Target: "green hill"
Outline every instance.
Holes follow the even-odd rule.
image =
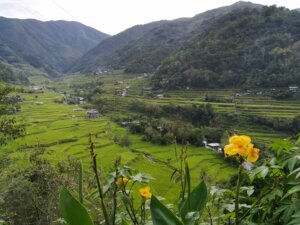
[[[86,26],[77,22],[57,21],[42,22],[37,20],[29,19],[24,20],[18,19],[11,19],[0,17],[0,60],[4,61],[11,64],[16,63],[29,64],[37,68],[39,68],[53,75],[57,75],[67,70],[71,64],[73,62],[104,39],[108,37],[108,35]]]
[[[116,35],[110,37],[99,43],[96,47],[92,49],[79,59],[75,62],[71,70],[73,72],[79,71],[86,72],[95,72],[99,69],[105,69],[110,68],[116,59],[112,56],[114,52],[121,49],[125,46],[132,42],[134,43],[137,40],[142,37],[151,30],[162,25],[168,21],[157,21],[159,22],[154,22],[143,25],[137,25],[126,30]]]
[[[300,68],[299,64],[300,56],[300,14],[295,11],[291,11],[283,8],[265,7],[261,10],[255,9],[238,10],[211,21],[202,34],[186,45],[184,50],[178,52],[165,60],[157,70],[153,79],[153,86],[158,87],[166,88],[201,87],[267,87],[295,85],[300,85]]]
[[[250,8],[259,8],[262,6],[248,2],[238,2],[232,5],[211,10],[197,15],[191,18],[182,18],[171,21],[161,21],[133,27],[127,30],[109,38],[100,43],[97,47],[93,49],[78,61],[72,71],[95,72],[99,68],[106,68],[123,69],[129,73],[134,73],[153,72],[160,64],[163,59],[178,51],[183,48],[185,44],[202,32],[209,20],[224,15],[237,9]]]

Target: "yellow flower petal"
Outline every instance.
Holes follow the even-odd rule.
[[[248,136],[244,135],[238,136],[239,135],[236,135],[232,136],[229,140],[230,144],[232,144],[236,145],[240,147],[247,145],[251,143],[251,138]]]
[[[140,187],[139,192],[142,198],[145,199],[150,199],[152,195],[150,191],[150,187],[146,186],[147,187],[141,188]]]
[[[245,145],[239,148],[239,155],[240,155],[245,158],[245,156],[246,158],[252,149],[253,149],[254,145],[251,143],[247,145]]]
[[[225,155],[230,156],[231,156],[235,155],[239,153],[239,149],[235,146],[237,145],[231,144],[227,145],[226,145],[224,149],[224,151]]]
[[[119,187],[123,186],[127,184],[129,180],[130,179],[126,178],[119,177],[116,182],[116,183]]]
[[[259,157],[259,152],[260,150],[256,148],[252,148],[247,157],[247,161],[249,162],[253,162],[252,163],[257,161]]]

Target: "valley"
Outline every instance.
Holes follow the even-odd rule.
[[[58,20],[46,21],[0,17],[0,225],[179,225],[204,225],[281,224],[296,225],[300,223],[300,181],[300,138],[300,22],[299,11],[274,5],[266,6],[249,2],[240,1],[230,5],[208,10],[192,17],[169,20],[160,20],[133,26],[112,36],[78,22]]]
[[[88,140],[88,134],[92,133],[92,139],[95,144],[95,151],[98,155],[103,171],[109,171],[115,159],[120,156],[124,165],[128,165],[137,170],[151,175],[154,179],[151,183],[156,192],[160,193],[172,202],[177,197],[173,195],[178,186],[169,182],[171,174],[177,164],[174,150],[175,144],[164,145],[154,144],[143,140],[142,134],[130,134],[127,128],[121,126],[121,122],[115,122],[111,119],[120,115],[128,118],[135,113],[127,109],[131,102],[139,100],[150,104],[161,105],[173,104],[178,105],[205,104],[204,98],[208,95],[226,99],[230,98],[237,91],[232,89],[225,89],[173,91],[166,92],[156,91],[150,95],[151,91],[146,88],[150,78],[146,76],[136,75],[110,74],[98,76],[71,76],[51,81],[42,77],[32,77],[30,82],[36,85],[44,86],[46,90],[36,93],[19,93],[24,100],[21,104],[22,111],[15,115],[17,119],[26,125],[26,135],[1,147],[1,154],[14,162],[7,170],[26,167],[29,163],[28,157],[38,146],[46,148],[43,157],[54,164],[73,158],[83,161],[84,171],[91,171]],[[229,114],[235,117],[242,117],[246,115],[255,115],[264,116],[277,118],[292,119],[300,110],[300,101],[296,100],[285,101],[277,100],[264,96],[247,96],[236,97],[234,103],[210,103],[216,112],[222,114]],[[190,166],[192,182],[196,184],[200,176],[204,172],[212,183],[226,183],[235,173],[235,166],[224,161],[223,155],[205,148],[189,145],[188,150],[188,162]],[[97,81],[103,82],[104,96],[112,104],[109,112],[101,113],[99,118],[86,119],[86,111],[93,106],[88,102],[82,105],[58,103],[64,97],[74,92],[74,85]],[[225,129],[233,131],[239,134],[246,134],[251,136],[254,142],[267,145],[277,139],[289,137],[290,133],[277,131],[267,126],[242,121],[234,124],[224,123]],[[116,142],[127,133],[130,141],[130,146],[122,146]],[[119,96],[115,94],[130,86],[125,96]],[[225,132],[222,138],[222,144],[226,144],[228,136]],[[163,93],[164,97],[160,99],[156,97],[159,93]],[[179,144],[176,149],[183,148]],[[27,90],[31,87],[23,87]],[[35,104],[39,101],[43,104]],[[146,156],[151,156],[152,160]]]

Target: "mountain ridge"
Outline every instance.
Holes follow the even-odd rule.
[[[164,61],[158,68],[152,80],[153,86],[157,88],[178,89],[189,87],[195,88],[232,87],[279,87],[300,84],[300,68],[297,62],[300,58],[299,50],[300,48],[300,31],[299,27],[300,13],[280,7],[270,6],[272,7],[263,7],[262,10],[246,10],[235,11],[211,21],[205,31],[185,46],[185,49],[177,52],[164,60]]]
[[[103,57],[97,57],[102,54],[101,52],[100,44],[104,49],[105,44],[117,36],[122,36],[122,32],[105,40],[97,46],[98,47],[98,51],[92,50],[86,54],[80,59],[77,61],[77,65],[72,69],[72,73],[78,70],[82,72],[95,72],[98,66],[103,67],[108,66],[117,69],[123,69],[129,73],[134,73],[153,72],[160,63],[162,59],[168,56],[172,53],[180,48],[182,42],[185,42],[195,32],[197,34],[206,21],[234,10],[247,7],[252,8],[263,7],[255,3],[239,1],[229,6],[225,6],[203,12],[192,17],[179,18],[174,20],[165,21],[158,26],[148,30],[141,37],[134,39],[125,45],[121,45],[116,49]],[[181,39],[179,44],[178,39]]]
[[[53,75],[57,75],[66,71],[73,61],[74,61],[97,44],[108,37],[108,35],[97,30],[77,22],[60,20],[58,21],[47,21],[45,22],[33,19],[15,19],[0,17],[0,59],[11,64],[16,63],[20,63],[29,64],[37,68],[39,68]]]

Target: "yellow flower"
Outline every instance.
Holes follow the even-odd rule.
[[[251,143],[251,138],[248,136],[244,135],[238,136],[239,135],[235,135],[229,138],[229,142],[230,144],[225,146],[224,151],[225,155],[228,156],[233,156],[238,155],[242,157],[245,160],[249,162],[256,162],[259,156],[259,149],[253,147],[255,146]]]
[[[253,162],[252,163],[257,161],[259,157],[259,152],[260,150],[256,148],[252,148],[247,157],[247,161],[249,162]]]
[[[150,187],[146,186],[147,187],[141,188],[140,187],[139,192],[142,198],[145,199],[150,199],[152,195],[150,191]]]
[[[248,136],[244,135],[238,136],[239,135],[235,135],[231,137],[230,137],[229,141],[231,145],[232,144],[239,146],[243,146],[248,144],[251,143],[251,138]]]
[[[123,186],[127,184],[129,180],[130,179],[126,178],[119,177],[116,182],[116,183],[119,187]]]

